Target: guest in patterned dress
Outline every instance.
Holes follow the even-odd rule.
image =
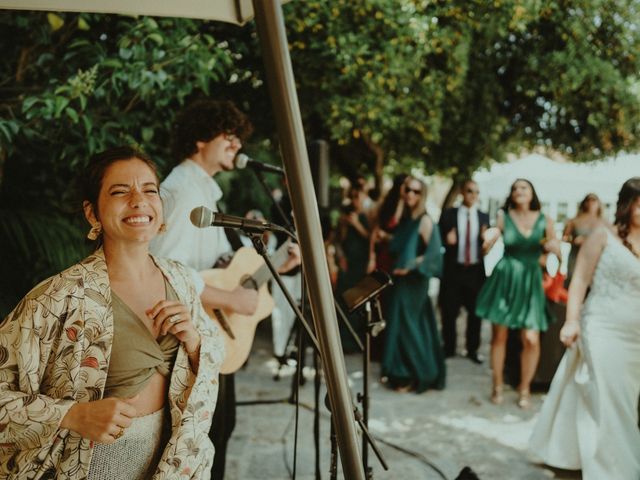
[[[92,228],[88,237],[98,242],[98,249],[83,261],[37,285],[0,324],[0,478],[121,479],[208,478],[214,453],[208,434],[217,394],[217,377],[225,356],[222,337],[205,313],[191,280],[192,274],[179,263],[151,256],[148,251],[149,242],[163,227],[163,213],[159,193],[159,183],[154,164],[146,155],[128,147],[119,147],[94,156],[82,180],[84,213]]]

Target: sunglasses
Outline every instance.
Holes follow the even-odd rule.
[[[407,187],[405,189],[406,194],[407,193],[413,193],[417,195],[419,195],[423,192],[422,191],[421,189],[414,189]]]

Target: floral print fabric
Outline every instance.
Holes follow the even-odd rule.
[[[111,292],[104,254],[101,248],[81,262],[37,285],[0,324],[0,479],[83,479],[87,477],[94,443],[72,431],[59,428],[62,419],[75,402],[87,402],[102,399],[109,363],[113,334],[113,314],[111,306]],[[223,341],[218,329],[205,313],[185,267],[171,260],[154,259],[184,304],[190,308],[191,317],[202,338],[198,375],[193,374],[184,346],[180,348],[172,372],[168,397],[172,428],[172,434],[166,446],[153,479],[208,478],[214,453],[208,434],[217,396],[218,374],[224,355]]]

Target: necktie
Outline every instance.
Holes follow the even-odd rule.
[[[464,265],[467,266],[471,264],[471,250],[470,246],[471,242],[471,228],[470,213],[471,212],[467,211],[467,217],[465,237],[464,254]]]

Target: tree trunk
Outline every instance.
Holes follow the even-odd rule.
[[[367,136],[363,135],[363,139],[367,147],[372,153],[374,156],[374,175],[375,187],[379,189],[380,192],[382,192],[383,184],[383,170],[385,157],[384,150],[378,144],[374,142]]]

